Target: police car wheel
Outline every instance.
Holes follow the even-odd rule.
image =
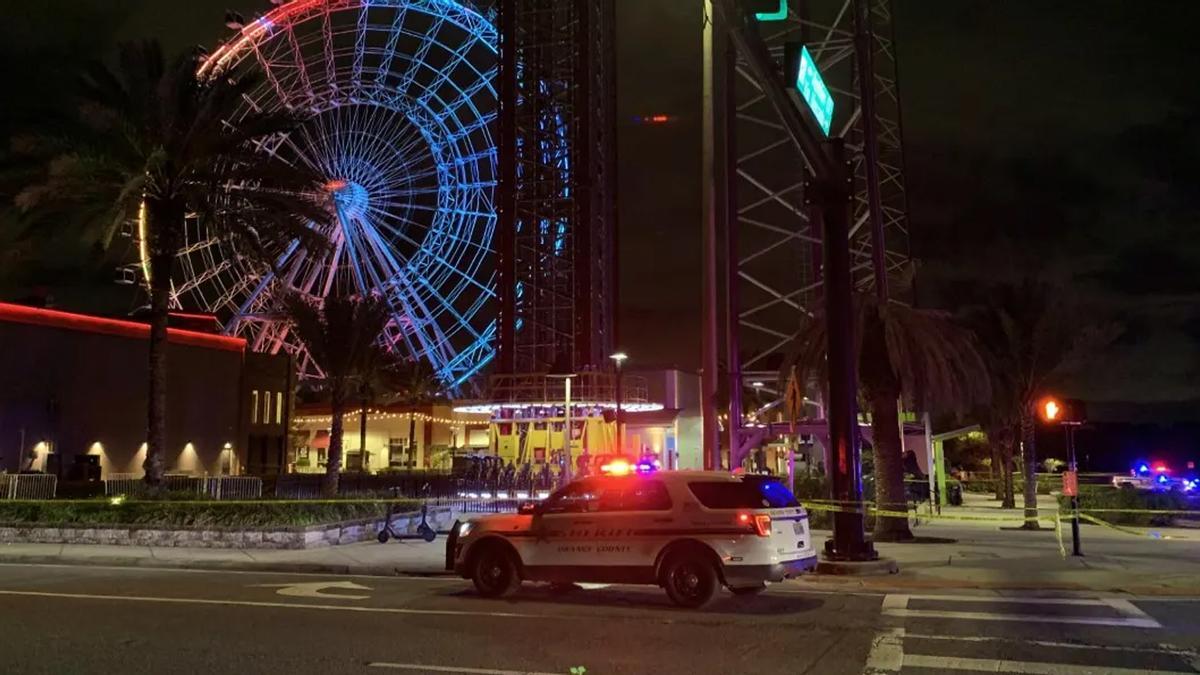
[[[755,596],[766,590],[766,584],[760,584],[755,586],[732,587],[729,589],[735,596]]]
[[[665,589],[672,602],[678,606],[690,608],[699,608],[709,603],[715,595],[719,586],[719,582],[716,570],[710,562],[699,556],[686,554],[674,557],[666,563],[663,578]]]
[[[520,578],[514,561],[508,552],[496,546],[492,546],[485,550],[478,556],[472,575],[473,584],[480,595],[486,597],[501,597],[511,594],[520,584]]]

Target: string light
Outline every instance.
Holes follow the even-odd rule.
[[[447,418],[416,412],[401,413],[384,411],[375,409],[367,409],[367,421],[377,421],[397,419],[412,419],[417,421],[451,425],[476,422],[481,420]],[[296,421],[301,424],[327,423],[332,421],[332,415],[302,415],[294,417]],[[343,418],[350,416],[359,417],[364,411],[360,408],[356,410],[343,413]]]

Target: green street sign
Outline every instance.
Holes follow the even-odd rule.
[[[769,22],[786,20],[788,15],[788,0],[778,0],[777,8],[770,8],[770,0],[757,0],[751,4],[755,10],[754,17],[761,22]]]
[[[816,64],[806,46],[801,47],[795,86],[824,133],[828,136],[830,130],[834,108],[834,101],[826,85]]]

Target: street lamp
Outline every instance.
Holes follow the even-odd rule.
[[[623,363],[628,359],[628,355],[624,352],[618,351],[609,356],[615,364],[616,374],[615,382],[616,386],[615,397],[616,412],[615,410],[616,431],[616,435],[619,454],[623,453],[625,448],[624,441],[622,419],[623,388],[622,383]]]
[[[1064,427],[1068,457],[1068,469],[1063,475],[1063,494],[1070,497],[1070,503],[1072,514],[1072,552],[1074,556],[1082,556],[1079,527],[1078,472],[1075,445],[1075,429],[1086,421],[1086,413],[1082,402],[1074,399],[1060,399],[1053,396],[1046,396],[1036,403],[1035,407],[1042,420],[1048,424],[1055,424]]]

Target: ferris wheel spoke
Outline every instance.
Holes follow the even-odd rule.
[[[289,93],[285,90],[276,74],[274,69],[269,59],[264,58],[260,47],[257,40],[251,40],[250,42],[253,54],[267,81],[274,92],[280,104],[287,106],[290,102],[290,98]],[[256,111],[262,111],[257,104],[253,104]],[[247,94],[243,94],[243,98],[248,98]]]
[[[398,221],[399,225],[418,227],[427,231],[430,237],[445,238],[468,247],[475,247],[478,254],[493,254],[494,250],[487,246],[455,234],[443,228],[435,228],[431,225],[407,218],[396,213],[371,207],[371,211],[383,219]],[[393,227],[385,224],[388,230],[399,236],[399,232]]]
[[[431,255],[426,258],[431,260],[446,270],[461,277],[465,281],[490,297],[494,297],[495,291],[480,282],[473,277],[457,267],[446,262],[441,255]],[[410,237],[399,229],[388,227],[387,229],[397,237],[400,238],[418,248],[422,248],[420,243]]]

